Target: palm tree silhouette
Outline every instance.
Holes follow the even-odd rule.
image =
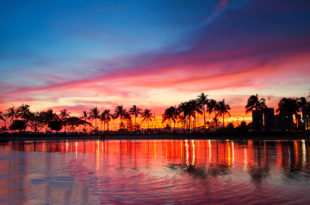
[[[280,114],[281,116],[286,118],[289,120],[288,123],[288,129],[290,130],[292,126],[292,120],[293,114],[297,120],[298,111],[299,111],[298,99],[286,98],[282,98],[279,103],[277,111],[281,113]]]
[[[67,118],[67,123],[69,127],[69,132],[74,132],[77,126],[78,128],[80,125],[89,124],[89,123],[83,120],[78,117],[71,117]]]
[[[20,117],[26,121],[28,122],[30,120],[31,114],[30,109],[29,111],[30,106],[26,104],[24,104],[20,106],[17,109],[17,113],[19,113],[19,117]]]
[[[99,113],[99,118],[101,126],[101,128],[104,132],[105,130],[105,116],[103,112],[100,114]]]
[[[149,128],[149,121],[152,121],[153,115],[154,114],[152,114],[150,109],[146,109],[141,113],[142,119],[143,117],[142,122],[146,121],[148,126],[148,130]]]
[[[50,109],[46,111],[43,111],[41,115],[42,115],[42,122],[45,127],[45,128],[47,132],[48,125],[50,121],[54,120],[58,120],[59,117],[58,116],[56,113],[54,113],[52,109]]]
[[[64,109],[60,111],[60,115],[59,116],[62,122],[65,127],[65,132],[66,134],[67,126],[67,120],[70,116],[70,113],[66,111],[68,110]]]
[[[24,104],[20,106],[17,109],[17,113],[19,113],[19,117],[24,120],[26,125],[24,130],[24,132],[26,128],[28,124],[28,122],[29,122],[32,115],[31,114],[30,109],[29,111],[30,106],[26,104]]]
[[[207,105],[207,111],[209,114],[209,118],[210,116],[213,112],[215,113],[214,116],[215,118],[217,114],[216,112],[217,102],[213,99],[209,99]]]
[[[18,108],[17,110],[14,106],[12,107],[7,109],[6,115],[8,119],[9,117],[10,119],[11,122],[16,120],[19,116],[20,114],[18,110]]]
[[[305,129],[308,130],[308,123],[310,115],[310,102],[307,102],[307,99],[304,97],[302,97],[297,99],[297,104],[302,113],[304,119]]]
[[[44,127],[44,119],[43,112],[33,112],[35,113],[31,113],[31,116],[29,121],[29,125],[34,132],[37,132]]]
[[[99,117],[99,111],[97,107],[95,107],[91,109],[89,114],[89,118],[93,120],[95,120],[95,130],[98,131],[97,120]]]
[[[129,112],[131,112],[129,113],[135,117],[135,132],[137,128],[136,117],[138,117],[139,113],[140,115],[142,110],[135,105],[133,105],[132,108],[130,108]]]
[[[128,131],[129,127],[128,125],[130,122],[130,125],[132,125],[131,120],[131,114],[125,110],[124,109],[123,119],[126,120],[126,127]]]
[[[203,93],[202,93],[198,96],[197,100],[199,104],[203,109],[204,119],[204,130],[206,127],[206,107],[208,104],[208,102],[207,95],[206,95]]]
[[[121,106],[117,106],[115,109],[114,119],[117,119],[119,116],[120,120],[120,128],[121,130],[121,125],[126,113],[126,111],[123,107],[122,104]]]
[[[225,127],[224,120],[225,113],[226,115],[227,113],[230,117],[229,109],[230,111],[230,106],[227,104],[225,104],[225,99],[221,100],[223,101],[218,102],[217,111],[217,113],[220,117],[222,114],[223,118],[223,127]]]
[[[105,124],[107,124],[107,131],[109,131],[109,123],[111,120],[113,116],[112,114],[111,114],[109,109],[107,109],[103,111],[101,115],[101,117],[104,122],[104,127],[105,129]]]
[[[254,95],[251,95],[248,100],[246,107],[246,111],[247,113],[254,110],[258,111],[262,111],[267,108],[266,103],[265,105],[265,100],[264,98],[260,98],[259,99],[258,94]]]
[[[4,128],[6,128],[6,116],[1,110],[0,112],[0,121],[1,119],[4,123]]]
[[[82,119],[86,122],[87,122],[88,116],[88,115],[87,111],[83,111],[82,114],[81,119]],[[86,132],[86,127],[87,123],[85,123],[84,126],[84,132]]]
[[[188,130],[192,129],[191,128],[191,125],[190,127],[192,116],[195,120],[196,116],[195,117],[196,113],[197,112],[201,114],[202,114],[202,112],[199,105],[196,100],[189,100],[191,101],[181,103],[179,106],[179,110],[180,108],[181,112],[183,112],[185,120],[187,117],[188,119]]]
[[[178,109],[174,106],[170,106],[172,107],[167,108],[164,113],[162,117],[162,123],[163,123],[168,120],[170,121],[170,128],[171,126],[171,120],[174,124],[174,130],[175,132],[177,117],[178,119]]]

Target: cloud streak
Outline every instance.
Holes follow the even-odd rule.
[[[214,10],[207,15],[220,11],[208,24],[203,24],[203,19],[198,22],[202,27],[198,26],[176,44],[167,45],[160,49],[140,52],[110,59],[110,60],[97,58],[91,59],[77,59],[79,69],[90,71],[77,78],[75,70],[69,68],[65,71],[49,72],[19,73],[22,77],[31,81],[40,80],[40,84],[27,85],[5,81],[1,83],[0,102],[3,105],[25,102],[37,103],[41,102],[56,109],[67,106],[77,111],[96,104],[109,107],[119,104],[138,104],[163,107],[167,105],[180,103],[165,96],[180,95],[184,100],[201,92],[211,93],[220,99],[224,92],[238,102],[244,101],[244,96],[263,92],[263,95],[291,95],[309,92],[310,80],[310,75],[308,71],[310,63],[310,25],[304,20],[310,16],[308,10],[300,4],[290,5],[281,1],[277,1],[267,4],[263,1],[255,1],[248,3],[236,3],[222,0],[213,5]],[[271,93],[267,88],[278,87],[276,93]],[[54,59],[50,67],[58,66]],[[239,111],[243,108],[232,102]],[[273,27],[265,23],[268,21],[273,22]],[[285,91],[289,89],[293,90],[293,94]],[[156,105],[159,101],[163,101],[163,105]],[[67,74],[71,71],[73,76]],[[270,7],[275,9],[270,11]]]

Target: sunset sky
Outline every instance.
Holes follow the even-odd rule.
[[[73,114],[96,106],[100,109],[113,109],[118,105],[123,105],[127,108],[134,104],[155,110],[159,116],[165,107],[195,98],[202,92],[217,100],[225,99],[232,108],[231,112],[233,116],[240,116],[245,111],[244,107],[249,96],[256,93],[266,98],[268,106],[274,107],[282,97],[308,97],[310,89],[310,0],[235,0],[207,0],[125,1],[94,1],[64,0],[42,1],[29,0],[25,1],[1,0],[0,12],[0,110],[25,103],[31,105],[31,111],[37,111],[52,108],[58,111],[65,107]]]

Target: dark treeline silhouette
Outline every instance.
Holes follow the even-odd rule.
[[[116,107],[114,113],[107,109],[101,111],[96,107],[92,108],[88,111],[83,111],[80,117],[73,116],[65,109],[61,110],[59,114],[55,113],[51,108],[46,111],[36,112],[31,112],[29,105],[24,104],[16,108],[14,106],[9,108],[3,112],[0,111],[0,119],[4,122],[1,131],[5,132],[9,130],[13,131],[17,130],[20,131],[31,130],[36,133],[39,132],[58,132],[62,130],[65,133],[71,133],[77,131],[87,133],[96,132],[108,132],[112,130],[122,132],[141,132],[145,131],[150,132],[156,128],[155,116],[150,109],[143,110],[135,105],[127,110],[121,105]],[[230,130],[234,128],[233,122],[229,123],[225,128],[225,115],[230,116],[230,106],[225,103],[225,99],[218,101],[211,99],[205,94],[201,93],[197,98],[185,102],[181,102],[178,106],[171,106],[166,109],[162,115],[162,121],[160,127],[162,131],[185,132],[197,131],[201,132],[219,130]],[[306,98],[302,97],[300,98],[282,98],[279,103],[276,111],[279,113],[278,118],[283,120],[283,124],[286,124],[285,130],[290,130],[298,128],[308,129],[310,116],[310,102],[307,102]],[[263,114],[267,108],[264,97],[260,99],[258,95],[253,95],[248,98],[246,106],[245,105],[246,113],[251,112],[253,121],[247,125],[244,119],[236,129],[259,129],[263,128]],[[115,127],[115,120],[119,120],[119,125]],[[112,129],[110,128],[111,120],[113,125]],[[200,115],[203,120],[198,121]],[[301,120],[300,112],[304,119]],[[218,119],[222,116],[222,121]],[[295,124],[293,119],[295,117]]]

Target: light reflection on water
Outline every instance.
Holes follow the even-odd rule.
[[[255,204],[281,204],[285,203],[306,204],[310,202],[310,141],[301,140],[291,141],[259,141],[247,140],[243,141],[203,140],[111,140],[107,141],[78,141],[12,142],[0,145],[0,204],[98,204],[107,203],[118,204],[122,203],[135,204],[149,203],[156,204],[160,203],[179,204],[230,204],[234,203]]]

